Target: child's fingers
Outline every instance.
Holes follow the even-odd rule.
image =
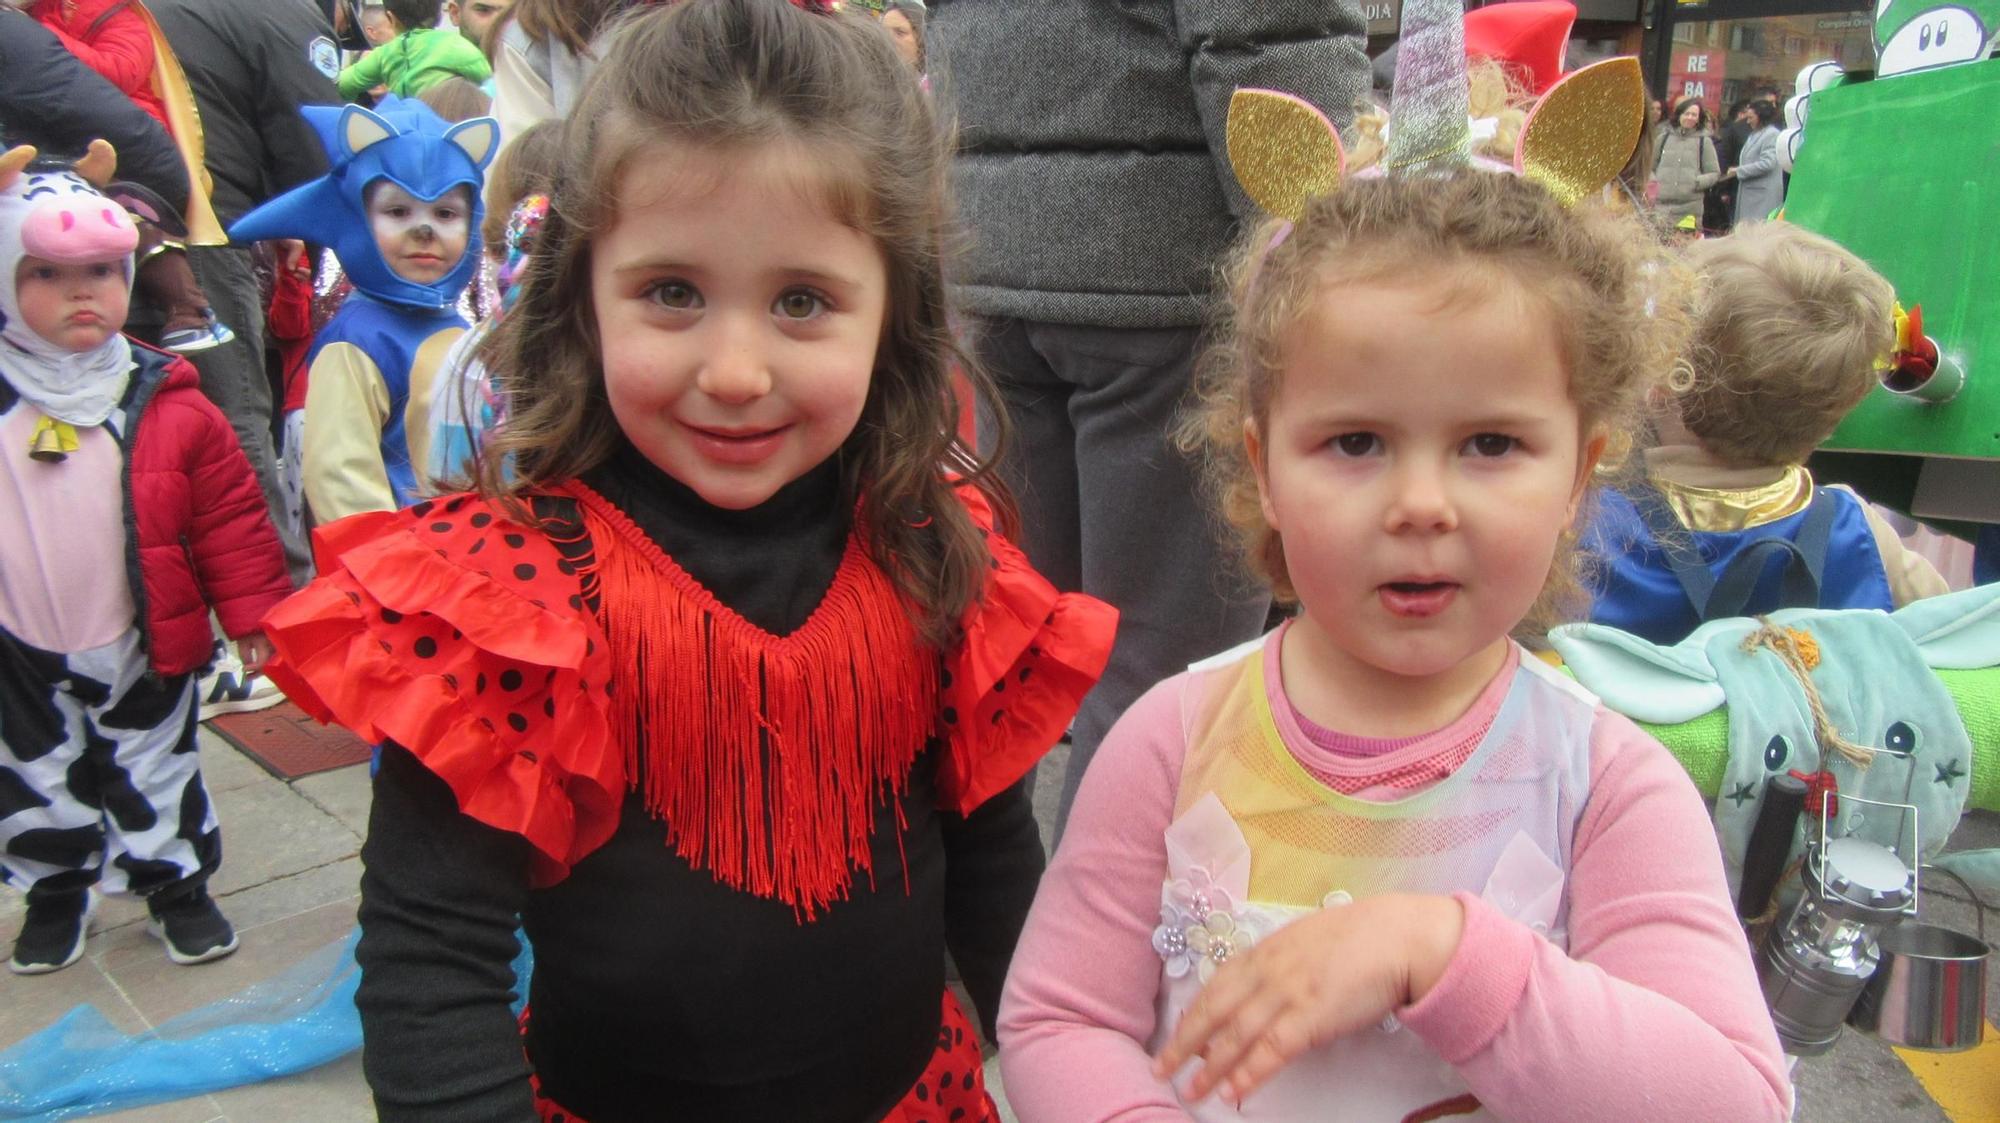
[[[1183,1015],[1167,1045],[1161,1052],[1155,1064],[1155,1073],[1167,1079],[1205,1046],[1217,1028],[1233,1015],[1238,1004],[1251,994],[1250,977],[1238,971],[1224,970],[1203,987],[1199,996]]]
[[[1309,1049],[1312,1043],[1303,1012],[1295,1008],[1286,1008],[1258,1035],[1227,1082],[1226,1095],[1238,1105],[1285,1066]]]
[[[1202,1067],[1195,1075],[1189,1090],[1193,1099],[1200,1099],[1238,1073],[1245,1059],[1284,1017],[1289,1006],[1289,999],[1284,992],[1261,987],[1238,1005],[1232,1016],[1194,1049],[1203,1059]]]

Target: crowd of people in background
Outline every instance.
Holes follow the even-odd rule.
[[[1767,90],[1752,98],[1742,98],[1729,105],[1725,119],[1718,119],[1700,97],[1684,97],[1671,103],[1671,110],[1662,112],[1666,102],[1655,100],[1651,106],[1651,174],[1647,184],[1647,201],[1657,225],[1671,236],[1687,238],[1726,233],[1738,225],[1768,221],[1783,206],[1786,177],[1779,160],[1778,141],[1784,124],[1776,90]]]

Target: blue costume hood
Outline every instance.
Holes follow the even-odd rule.
[[[387,303],[440,309],[453,305],[479,265],[483,171],[499,148],[499,124],[490,116],[449,125],[422,102],[388,96],[373,111],[357,106],[305,106],[299,111],[318,134],[331,163],[328,173],[252,210],[229,228],[231,238],[243,242],[292,237],[333,248],[355,288]],[[364,199],[367,186],[385,178],[420,200],[432,201],[461,184],[471,188],[471,231],[464,256],[449,274],[432,284],[419,284],[400,277],[382,260],[368,221]]]

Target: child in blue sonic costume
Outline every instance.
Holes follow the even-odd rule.
[[[477,239],[484,169],[498,148],[499,126],[489,117],[449,125],[423,104],[391,96],[376,107],[304,107],[301,112],[319,135],[332,163],[328,173],[250,212],[229,231],[239,242],[296,237],[332,246],[355,290],[316,338],[310,357],[301,463],[305,495],[315,521],[324,523],[359,512],[401,508],[418,498],[417,466],[426,463],[431,386],[446,352],[468,326],[454,306],[478,264]]]

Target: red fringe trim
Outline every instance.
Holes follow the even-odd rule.
[[[922,643],[895,588],[871,559],[858,529],[850,538],[834,582],[806,622],[789,636],[775,637],[744,620],[697,583],[621,512],[592,491],[575,486],[596,557],[584,567],[585,588],[601,581],[602,618],[613,661],[612,718],[625,746],[627,776],[668,830],[675,852],[732,888],[785,901],[806,919],[847,894],[855,867],[872,877],[871,832],[878,800],[902,795],[910,767],[935,727],[938,689],[937,655]]]

